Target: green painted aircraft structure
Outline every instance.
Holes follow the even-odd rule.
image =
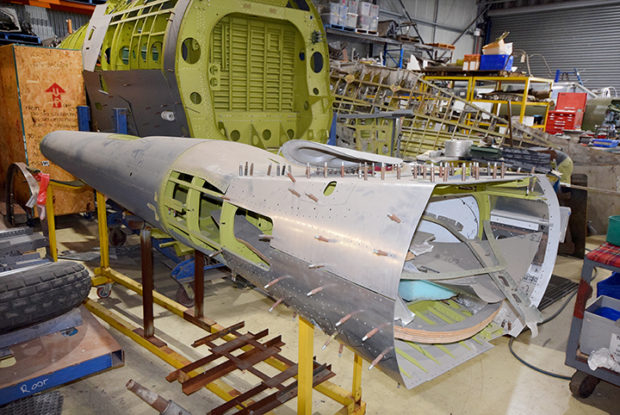
[[[98,92],[108,93],[109,76],[116,75],[127,79],[128,74],[120,71],[135,71],[137,78],[155,70],[161,71],[161,81],[148,87],[156,89],[177,89],[187,123],[174,135],[231,140],[273,150],[289,139],[304,139],[321,142],[327,141],[332,118],[332,95],[329,89],[329,69],[328,48],[319,14],[309,0],[138,0],[129,2],[108,2],[105,14],[111,17],[100,50],[95,72],[102,74],[98,86],[86,83],[95,122],[99,116],[110,118],[112,109]],[[93,28],[86,25],[64,40],[60,48],[82,49],[85,40],[93,37]],[[138,90],[130,93],[131,86],[138,88],[138,82],[123,81],[127,88],[123,99],[129,102],[129,111],[147,105],[157,106],[158,102],[140,102],[147,99]],[[152,127],[132,132],[141,135],[157,133],[157,124],[166,124],[160,120],[150,121]],[[135,111],[136,123],[146,123],[143,115]],[[184,12],[181,19],[176,15],[180,10]]]

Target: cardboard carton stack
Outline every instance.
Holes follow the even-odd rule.
[[[370,32],[377,32],[379,20],[379,6],[366,1],[354,0],[339,0],[320,5],[322,23],[337,26],[341,26],[352,29],[356,28],[361,31]]]
[[[341,1],[328,3],[320,5],[321,14],[321,18],[324,24],[345,26],[346,21],[347,17],[347,0],[339,0]]]
[[[479,54],[466,54],[464,55],[463,66],[463,71],[474,71],[479,70],[480,66],[481,55]]]
[[[358,13],[359,15],[358,19],[357,28],[366,31],[376,32],[378,30],[379,14],[379,6],[371,3],[363,1],[359,3]]]

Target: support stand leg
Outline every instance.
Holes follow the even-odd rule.
[[[363,361],[362,357],[355,353],[354,356],[353,370],[352,391],[352,395],[355,401],[355,404],[358,405],[360,404],[362,393],[361,385],[362,377],[362,367]]]
[[[297,415],[310,415],[312,411],[313,372],[313,343],[314,327],[311,323],[299,315],[299,334],[298,367],[298,404]]]
[[[194,273],[194,317],[199,319],[204,317],[204,271],[205,261],[204,254],[197,250],[195,250]]]
[[[153,260],[151,236],[151,228],[145,225],[140,233],[141,245],[142,286],[143,306],[143,317],[144,337],[147,339],[154,336],[153,300],[153,291],[154,287],[153,276]]]
[[[100,266],[103,270],[109,267],[109,252],[108,237],[107,216],[106,203],[105,196],[99,192],[96,192],[98,226],[100,249]]]
[[[47,189],[46,204],[46,217],[47,229],[49,244],[49,253],[55,263],[58,261],[58,254],[56,234],[55,221],[55,215],[53,199],[53,186],[50,184]]]

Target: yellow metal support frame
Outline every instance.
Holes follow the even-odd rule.
[[[299,334],[298,357],[298,398],[297,415],[312,415],[312,394],[313,372],[313,351],[314,329],[313,324],[299,315]]]
[[[89,299],[85,306],[94,314],[131,339],[177,369],[191,363],[188,359],[166,346],[159,346],[140,335],[139,328],[119,315],[107,309],[100,304]],[[314,329],[311,323],[299,316],[298,405],[298,414],[312,414],[313,342]],[[95,269],[92,284],[96,286],[115,282],[137,293],[142,295],[142,284],[110,268],[108,238],[107,215],[104,195],[97,191],[96,197],[97,205],[98,231],[100,243],[100,267]],[[337,414],[361,415],[365,414],[366,404],[361,398],[362,358],[355,353],[352,392],[350,392],[328,380],[318,385],[313,389],[344,406]],[[153,295],[154,303],[204,329],[214,333],[225,328],[209,318],[196,319],[186,319],[190,310],[154,290]],[[57,242],[54,217],[53,194],[53,186],[66,187],[70,189],[79,189],[76,187],[54,183],[50,183],[46,205],[51,256],[57,262]],[[204,386],[221,398],[227,401],[240,393],[221,379]],[[288,367],[281,361],[271,357],[265,362],[282,372]],[[229,334],[223,338],[231,341],[235,336]],[[196,376],[192,371],[189,376]]]
[[[425,76],[424,79],[428,81],[450,81],[453,89],[457,82],[467,83],[466,100],[473,104],[486,103],[493,104],[492,112],[496,115],[499,115],[499,110],[501,105],[508,105],[508,100],[498,100],[478,99],[475,95],[475,90],[479,85],[477,84],[486,82],[490,84],[495,82],[495,89],[501,89],[502,83],[522,84],[524,89],[523,93],[520,100],[511,101],[512,105],[519,105],[519,122],[523,123],[526,115],[527,107],[540,106],[546,107],[542,124],[534,125],[533,128],[540,128],[543,132],[546,128],[547,118],[551,103],[543,101],[530,101],[528,95],[529,88],[531,84],[547,84],[550,90],[553,85],[553,80],[542,78],[523,76],[455,76]]]
[[[46,206],[46,217],[48,225],[48,235],[50,250],[50,254],[54,262],[58,262],[58,255],[56,234],[55,221],[55,216],[53,200],[53,186],[51,182],[50,182],[47,189]]]

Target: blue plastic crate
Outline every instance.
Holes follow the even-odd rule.
[[[596,139],[592,140],[592,145],[596,147],[601,147],[610,148],[617,147],[620,142],[620,140],[604,139]]]
[[[513,56],[509,55],[481,55],[480,70],[506,70],[510,71],[513,65],[514,60]]]
[[[604,280],[597,283],[597,296],[603,296],[603,295],[617,299],[620,299],[620,273],[615,272],[608,278]]]

